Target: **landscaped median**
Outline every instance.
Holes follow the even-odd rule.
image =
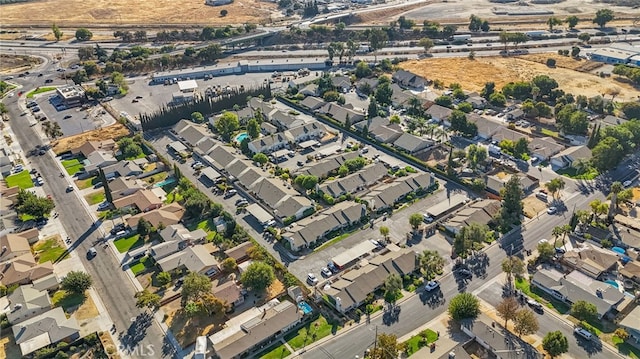
[[[52,91],[56,90],[56,87],[40,87],[30,92],[26,95],[26,98],[30,99],[34,97],[35,95]]]

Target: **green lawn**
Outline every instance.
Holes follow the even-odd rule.
[[[97,183],[99,182],[98,176],[94,176],[83,180],[77,180],[75,181],[77,186],[80,190],[92,187]]]
[[[148,183],[151,184],[161,182],[167,178],[168,177],[168,173],[166,172],[162,172],[158,173],[148,177],[145,177],[143,180]]]
[[[314,251],[321,251],[321,250],[339,242],[359,230],[359,228],[358,228],[354,230],[346,233],[344,233],[326,242],[320,246],[314,249]]]
[[[24,222],[25,222],[36,219],[36,217],[32,215],[28,214],[21,214],[20,216],[20,220]]]
[[[54,307],[62,307],[67,313],[71,307],[73,308],[82,304],[86,298],[85,295],[69,293],[63,290],[57,290],[52,296],[51,300]]]
[[[34,250],[39,253],[39,257],[38,262],[43,263],[49,261],[53,262],[62,260],[68,258],[69,254],[64,247],[60,245],[56,238],[49,238],[44,241],[40,241],[34,245]]]
[[[54,87],[41,87],[37,89],[30,92],[26,95],[26,98],[33,98],[35,94],[36,95],[39,94],[56,90],[56,88]]]
[[[558,174],[563,175],[570,178],[577,179],[587,180],[591,180],[595,179],[598,175],[599,174],[597,170],[593,168],[589,168],[589,170],[585,173],[578,175],[575,168],[569,167],[568,168],[562,169],[557,171]]]
[[[262,352],[265,354],[260,354],[260,359],[282,359],[288,357],[291,353],[286,347],[283,343],[274,347],[271,347]]]
[[[544,303],[551,309],[554,309],[561,314],[565,314],[570,311],[570,307],[566,304],[560,301],[554,299],[550,297],[544,292],[535,287],[531,288],[529,283],[527,280],[520,278],[515,281],[516,288],[522,291],[523,293],[539,302]]]
[[[417,335],[414,336],[404,343],[407,347],[407,353],[409,356],[416,352],[423,347],[436,341],[438,337],[437,333],[430,329],[426,329]],[[423,336],[427,340],[423,342]]]
[[[34,185],[32,178],[28,171],[24,170],[24,171],[9,176],[5,178],[6,183],[9,188],[16,186],[20,187],[22,189],[27,189],[33,187]]]
[[[183,197],[181,194],[176,192],[177,191],[173,191],[168,194],[167,194],[166,198],[165,203],[168,204],[175,202],[179,202],[182,201]]]
[[[105,195],[104,190],[100,190],[89,194],[84,196],[85,199],[89,205],[94,205],[103,202],[105,199]]]
[[[71,159],[69,160],[63,160],[62,162],[63,166],[66,170],[69,175],[73,175],[84,168],[83,164],[81,163],[79,159]]]
[[[116,240],[114,244],[120,253],[125,253],[132,249],[138,248],[144,244],[144,240],[140,238],[138,234],[134,234],[134,235]]]
[[[548,136],[556,138],[559,137],[559,133],[557,131],[553,131],[545,128],[542,128],[541,131],[542,134]]]
[[[327,336],[341,328],[328,322],[323,316],[321,316],[313,322],[309,323],[304,327],[293,333],[288,334],[285,339],[290,346],[294,349],[302,348],[305,344],[309,344]]]
[[[139,274],[149,268],[153,267],[155,263],[151,257],[146,256],[134,262],[130,265],[130,269],[132,270],[133,274],[137,276]]]

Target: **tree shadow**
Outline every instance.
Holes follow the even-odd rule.
[[[129,327],[126,331],[119,334],[119,338],[125,350],[131,351],[135,350],[138,343],[145,338],[147,330],[152,324],[152,315],[146,312],[140,314],[134,319]]]
[[[419,297],[424,305],[427,305],[429,308],[434,309],[440,306],[445,305],[446,301],[442,292],[440,288],[437,289],[430,292],[424,291],[420,293]]]
[[[383,324],[389,326],[399,321],[399,319],[401,311],[401,307],[393,304],[389,304],[385,309],[383,315]]]
[[[594,340],[588,340],[575,334],[577,345],[582,348],[587,354],[590,357],[602,352],[603,348],[601,341],[594,336]]]

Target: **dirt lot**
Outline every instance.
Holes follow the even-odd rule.
[[[35,57],[23,56],[19,56],[0,54],[0,72],[5,73],[10,73],[23,70],[26,67],[30,67],[34,65],[41,63],[41,59]]]
[[[124,126],[118,123],[101,129],[99,129],[85,132],[77,135],[71,136],[57,140],[53,145],[53,150],[57,155],[78,147],[87,141],[96,141],[110,139],[116,139],[130,134],[130,131]]]
[[[92,2],[76,0],[44,0],[24,3],[11,4],[2,6],[3,26],[26,24],[36,24],[49,26],[54,22],[62,27],[79,25],[122,24],[195,24],[220,25],[268,22],[270,17],[278,16],[271,13],[278,7],[275,3],[253,0],[236,0],[231,4],[223,6],[206,6],[203,0],[158,0],[154,1],[132,0],[119,0]],[[227,17],[221,17],[219,12],[224,9],[228,11]],[[63,29],[68,33],[72,29]]]
[[[529,80],[539,74],[549,75],[557,81],[562,89],[575,95],[581,94],[591,97],[616,90],[620,93],[615,99],[619,101],[631,101],[637,99],[640,91],[627,83],[618,81],[615,76],[608,78],[603,78],[587,72],[581,72],[586,66],[586,70],[592,70],[590,62],[584,60],[580,61],[571,59],[555,54],[536,54],[517,57],[483,57],[472,60],[465,58],[436,58],[409,61],[399,64],[402,68],[424,76],[429,79],[442,81],[447,85],[455,82],[461,84],[463,89],[473,91],[480,91],[486,82],[493,81],[499,89],[508,82],[523,80]],[[556,68],[550,68],[540,62],[545,62],[547,58],[554,58],[558,61]]]
[[[546,209],[546,204],[533,195],[530,195],[523,200],[524,210],[524,215],[529,218],[533,218],[539,213]]]

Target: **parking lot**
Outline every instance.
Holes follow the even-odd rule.
[[[59,124],[64,137],[73,135],[111,125],[116,121],[99,105],[89,107],[85,109],[78,107],[67,109],[59,105],[58,97],[54,94],[49,92],[35,97],[32,100],[36,102],[41,110],[33,115],[36,116],[44,116],[49,120]]]

